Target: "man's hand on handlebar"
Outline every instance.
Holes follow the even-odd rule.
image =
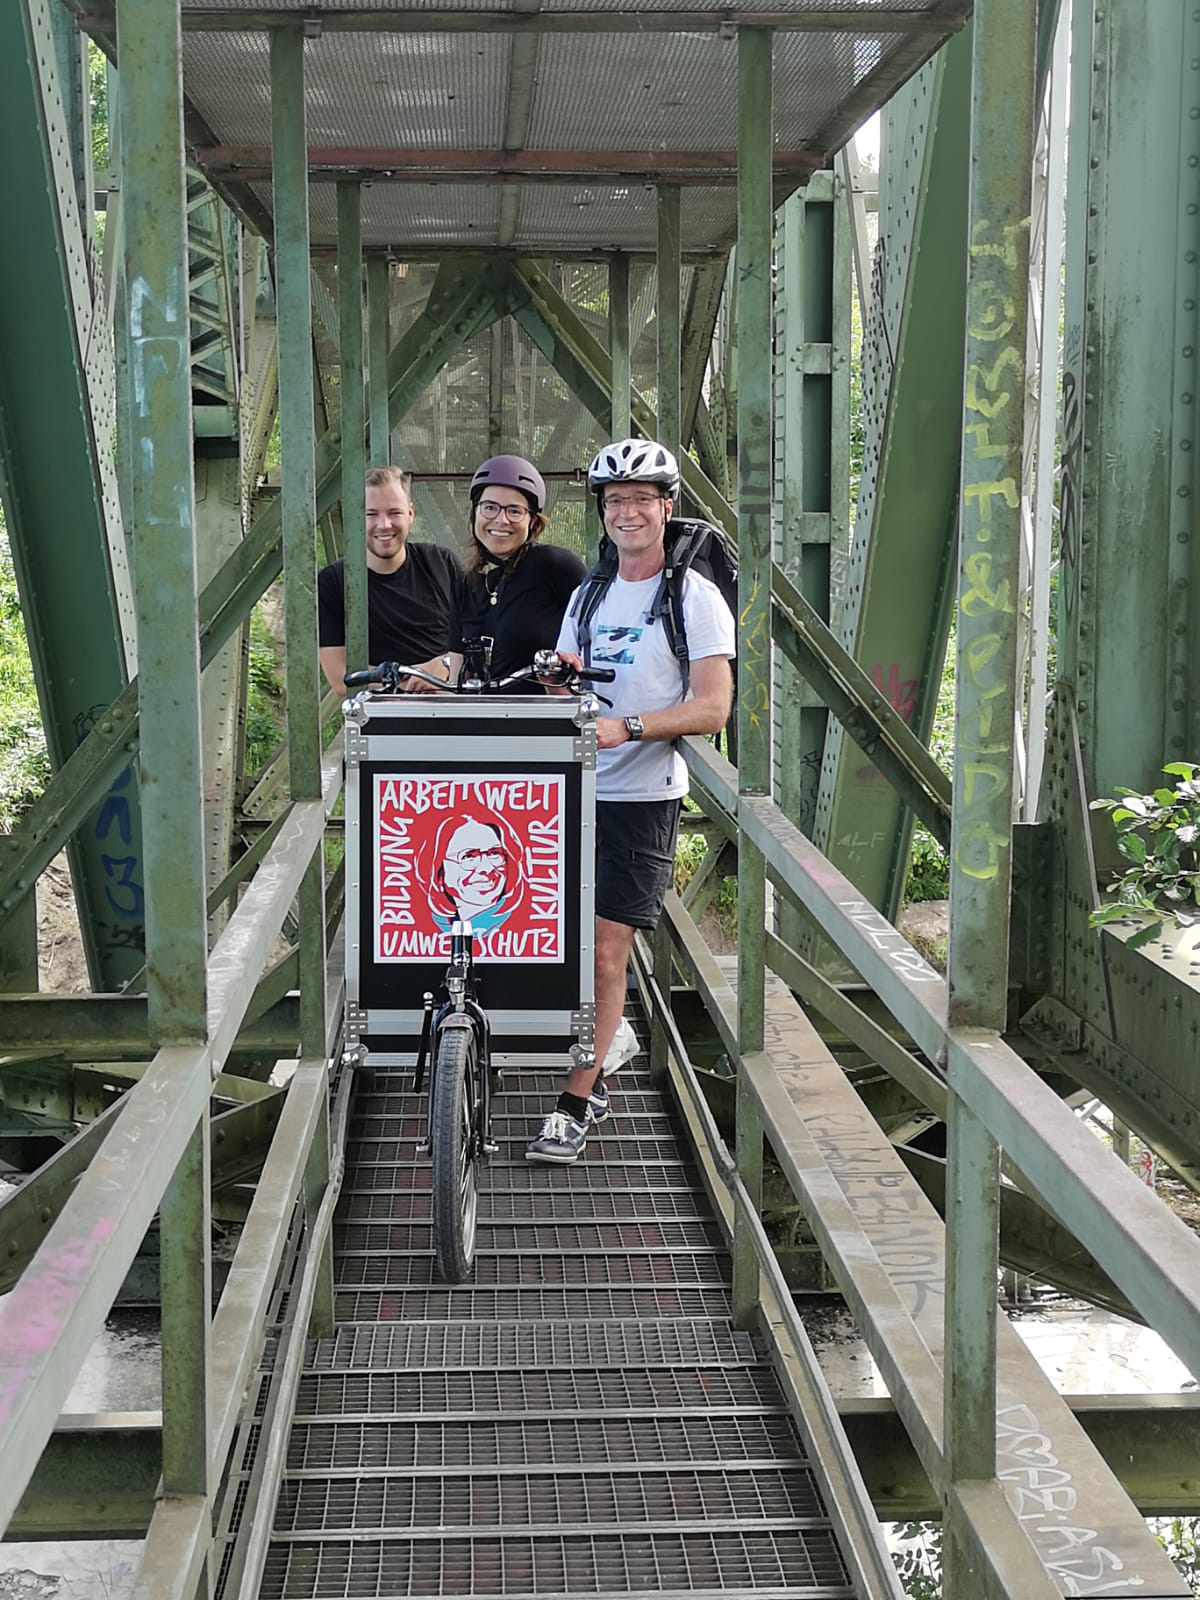
[[[558,664],[548,672],[538,672],[537,681],[551,694],[563,696],[574,692],[570,684],[564,681],[565,674],[563,668],[569,669],[570,673],[577,673],[583,670],[582,657],[574,652],[545,652],[546,657],[551,657]]]

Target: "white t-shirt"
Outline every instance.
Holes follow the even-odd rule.
[[[591,623],[591,665],[615,667],[615,683],[596,685],[597,692],[614,702],[611,710],[602,706],[602,714],[623,718],[669,708],[683,702],[683,679],[663,621],[649,618],[663,580],[661,572],[651,578],[633,583],[616,576],[604,595]],[[687,768],[672,742],[631,740],[597,754],[597,796],[605,801],[644,801],[682,798],[688,791]],[[717,586],[697,573],[686,573],[682,604],[690,661],[719,655],[732,659],[736,653],[734,620]],[[557,642],[560,650],[579,651],[576,619],[571,615],[578,590],[568,603]]]

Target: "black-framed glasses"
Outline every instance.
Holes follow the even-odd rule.
[[[511,505],[503,505],[492,500],[483,499],[478,502],[478,510],[486,519],[491,520],[503,516],[506,520],[515,522],[527,519],[531,515],[527,506]]]

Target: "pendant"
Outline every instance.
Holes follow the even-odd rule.
[[[496,593],[492,593],[489,598],[490,605],[495,606],[497,602],[498,597]]]

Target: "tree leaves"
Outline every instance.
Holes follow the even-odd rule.
[[[1115,798],[1101,798],[1091,803],[1091,810],[1108,810],[1117,833],[1117,851],[1130,865],[1105,891],[1113,900],[1090,915],[1090,926],[1099,927],[1129,918],[1145,922],[1125,941],[1130,948],[1140,948],[1161,934],[1166,921],[1189,927],[1200,904],[1200,793],[1199,766],[1185,762],[1172,762],[1162,770],[1177,779],[1174,789],[1159,788],[1146,795],[1118,786]]]

